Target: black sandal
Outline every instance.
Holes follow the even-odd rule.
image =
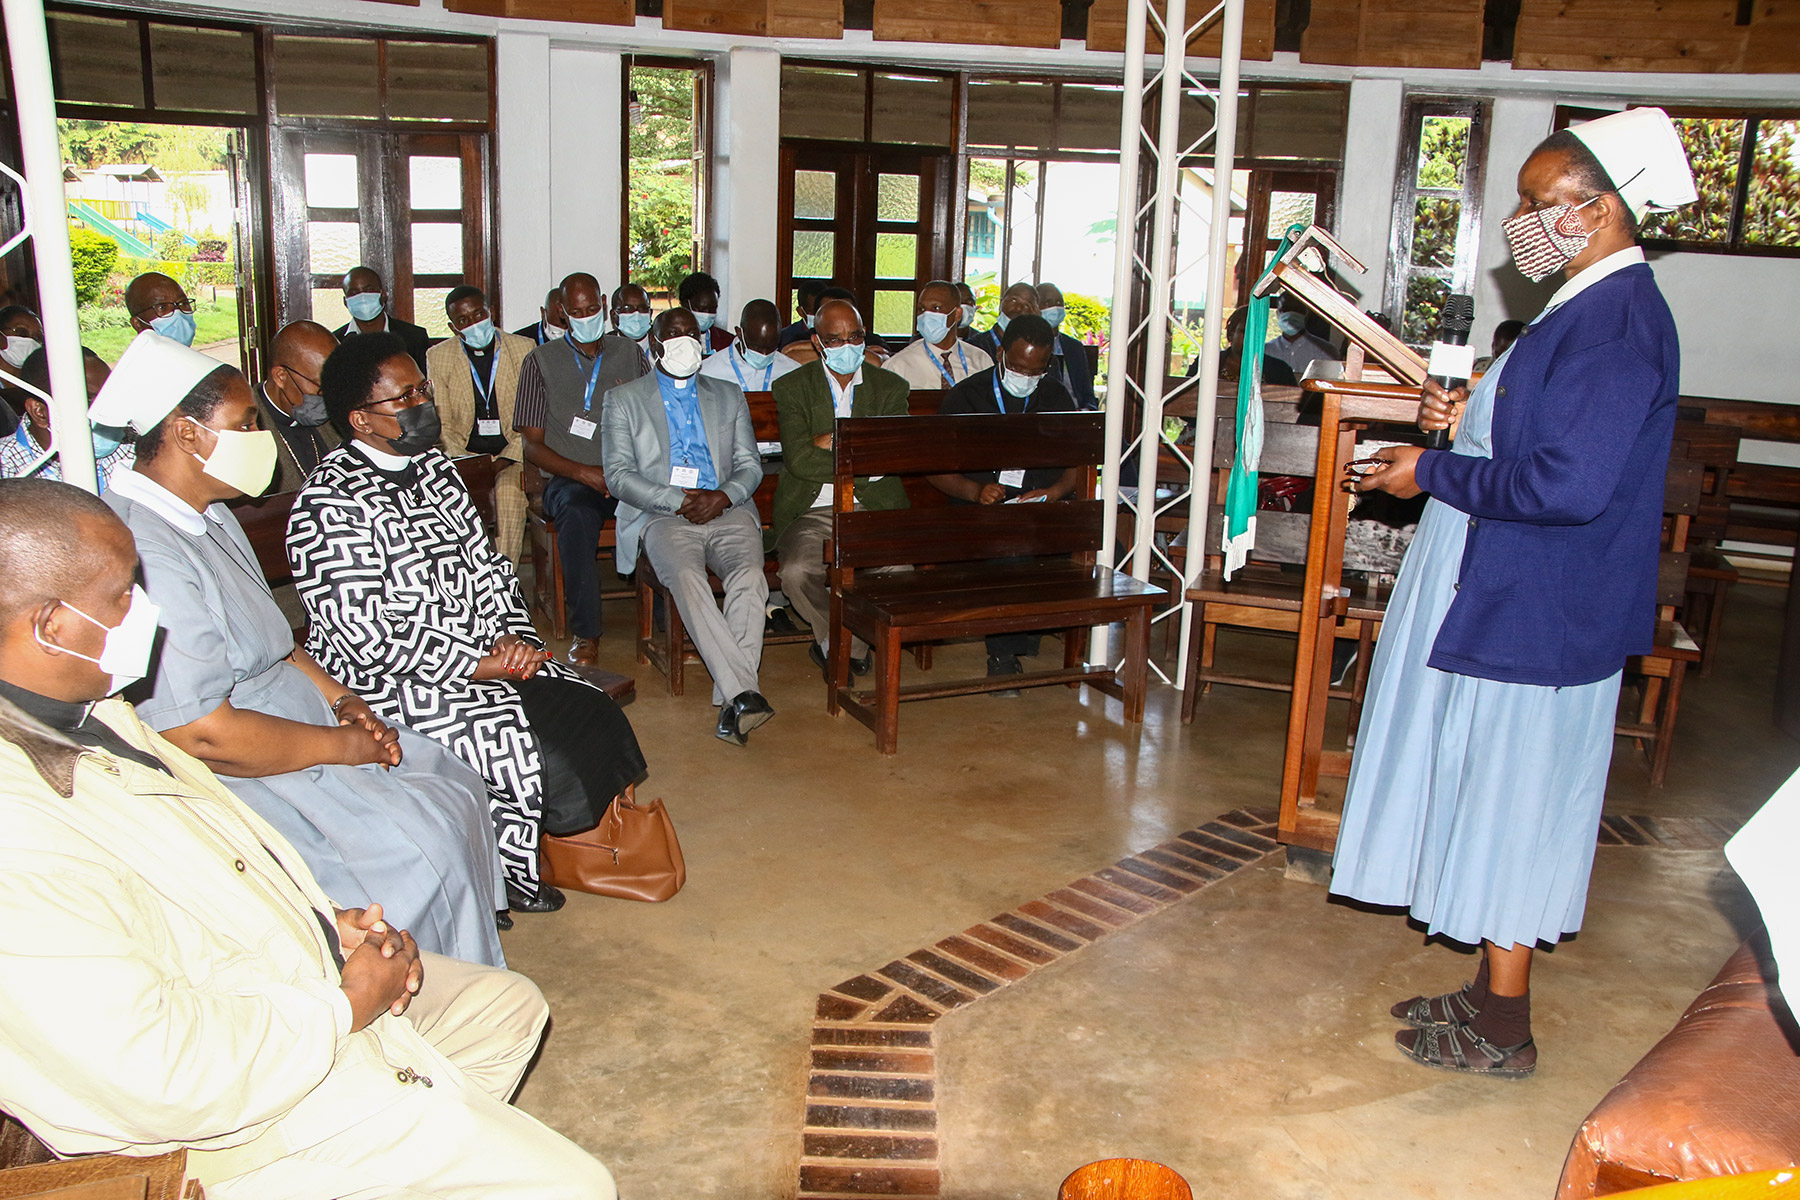
[[[1458,990],[1433,997],[1415,997],[1397,1004],[1390,1009],[1391,1016],[1405,1022],[1414,1029],[1421,1029],[1464,1024],[1475,1017],[1479,1011],[1468,999],[1472,985],[1466,984]]]
[[[1499,1047],[1477,1034],[1466,1024],[1438,1026],[1416,1031],[1404,1030],[1395,1033],[1395,1045],[1402,1053],[1417,1063],[1442,1070],[1512,1079],[1529,1077],[1536,1069],[1537,1055],[1533,1039],[1529,1038],[1513,1046]]]

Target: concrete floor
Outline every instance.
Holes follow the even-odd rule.
[[[779,715],[740,750],[713,740],[704,672],[691,673],[687,697],[669,698],[660,676],[632,661],[630,601],[610,604],[602,664],[637,676],[640,694],[628,711],[652,767],[645,795],[667,798],[689,863],[688,888],[667,905],[644,905],[573,894],[561,914],[521,918],[503,941],[511,964],[541,984],[555,1013],[552,1032],[518,1102],[607,1161],[630,1200],[700,1196],[787,1197],[795,1190],[813,1003],[821,990],[1233,808],[1276,803],[1286,696],[1219,688],[1184,729],[1173,690],[1155,688],[1143,727],[1124,726],[1116,700],[1057,688],[905,706],[898,757],[882,760],[860,724],[824,714],[822,685],[799,645],[770,648],[762,682]],[[938,1025],[940,1162],[945,1197],[1050,1197],[1069,1169],[1111,1154],[1160,1158],[1212,1194],[1286,1197],[1549,1196],[1575,1125],[1719,967],[1754,914],[1718,852],[1623,848],[1601,850],[1584,932],[1543,960],[1535,1004],[1543,1066],[1522,1084],[1463,1080],[1408,1065],[1391,1047],[1390,1002],[1465,979],[1473,962],[1423,938],[1400,917],[1345,908],[1269,865],[1252,868]],[[1690,678],[1668,787],[1651,792],[1641,754],[1618,742],[1607,811],[1742,820],[1800,763],[1800,745],[1776,732],[1769,715],[1781,593],[1744,587],[1733,598],[1724,656],[1712,679]],[[1279,663],[1279,646],[1253,638],[1222,642],[1222,652]],[[940,651],[937,672],[979,671],[978,647]]]

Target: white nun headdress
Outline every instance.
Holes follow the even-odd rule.
[[[1642,106],[1605,116],[1569,129],[1598,159],[1636,219],[1641,220],[1648,213],[1669,211],[1698,199],[1690,164],[1674,124],[1663,109]]]
[[[225,364],[174,340],[145,329],[128,346],[88,410],[91,423],[116,428],[128,426],[141,434],[158,425],[204,378]]]

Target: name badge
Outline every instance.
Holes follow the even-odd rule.
[[[477,419],[477,431],[479,436],[488,437],[501,436],[501,423],[499,419]]]
[[[572,419],[570,426],[570,434],[583,439],[591,439],[597,427],[596,423],[586,418],[577,416]]]
[[[690,466],[672,466],[670,481],[672,486],[683,488],[697,488],[699,483],[699,468]]]
[[[1024,481],[1025,471],[1021,468],[1011,470],[1004,470],[999,473],[999,481],[1002,486],[1016,488],[1024,488]]]

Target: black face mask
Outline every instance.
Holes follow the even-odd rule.
[[[392,452],[398,455],[410,457],[420,454],[437,445],[441,434],[441,421],[434,400],[401,410],[393,415],[400,427],[400,436],[388,439]]]

